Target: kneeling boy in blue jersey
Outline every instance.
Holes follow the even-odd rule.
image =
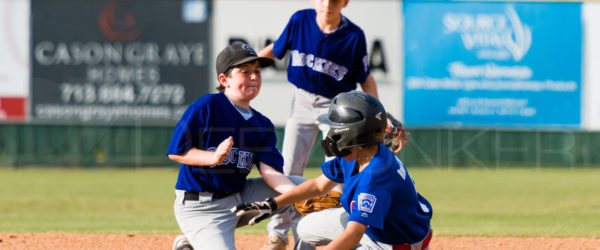
[[[258,214],[255,218],[260,219],[271,212],[269,208],[289,204],[326,193],[339,183],[344,183],[343,194],[341,198],[342,208],[329,209],[307,215],[300,222],[297,229],[303,244],[318,246],[326,245],[326,249],[427,249],[432,235],[430,224],[432,208],[429,202],[416,191],[413,181],[401,162],[394,153],[382,144],[387,122],[386,113],[381,103],[373,97],[365,93],[353,91],[339,94],[334,98],[328,113],[319,117],[319,121],[330,126],[326,139],[322,143],[325,154],[337,157],[320,165],[324,174],[300,185],[288,192],[261,202],[239,204],[231,210],[239,215],[250,213]]]
[[[194,249],[235,249],[234,238],[235,228],[249,223],[252,216],[238,217],[229,212],[230,208],[242,201],[251,201],[260,200],[288,191],[305,179],[297,176],[284,176],[282,172],[283,158],[276,146],[276,136],[272,122],[250,106],[250,102],[258,95],[261,87],[261,68],[273,65],[273,60],[257,56],[254,50],[246,44],[235,43],[228,46],[219,53],[216,60],[216,67],[220,93],[208,94],[198,99],[189,106],[176,126],[167,151],[168,157],[180,164],[175,193],[174,213],[179,226],[185,236],[177,237],[173,246],[174,249],[186,247],[188,239]],[[258,166],[262,178],[246,179],[254,165]],[[280,206],[277,212],[284,211],[290,207]]]

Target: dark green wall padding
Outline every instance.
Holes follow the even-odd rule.
[[[564,130],[510,130],[488,129],[425,128],[409,128],[410,136],[408,145],[397,155],[407,166],[436,167],[476,167],[490,169],[497,169],[519,167],[593,167],[600,166],[600,132]],[[173,126],[110,126],[14,124],[0,124],[0,167],[144,167],[177,166],[164,155],[173,130]],[[309,166],[317,167],[324,159],[318,139],[310,154]],[[283,136],[283,128],[277,128],[278,145],[280,149]]]

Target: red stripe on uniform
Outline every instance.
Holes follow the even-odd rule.
[[[432,237],[432,230],[430,230],[430,231],[426,237],[422,242],[422,245],[421,250],[427,249]],[[393,245],[393,250],[411,250],[411,245],[409,244],[404,244],[400,245]]]

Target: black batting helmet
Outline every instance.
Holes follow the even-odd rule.
[[[382,143],[383,141],[383,135],[387,126],[387,117],[386,112],[382,104],[375,98],[367,93],[354,91],[337,94],[333,99],[330,107],[328,113],[319,116],[319,122],[329,125],[330,129],[322,143],[323,148],[327,156],[346,156],[351,152],[347,149],[354,146],[365,146]]]

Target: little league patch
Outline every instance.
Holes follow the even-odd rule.
[[[358,197],[358,210],[370,213],[372,213],[373,210],[376,202],[376,196],[371,194],[365,193],[360,193]]]

